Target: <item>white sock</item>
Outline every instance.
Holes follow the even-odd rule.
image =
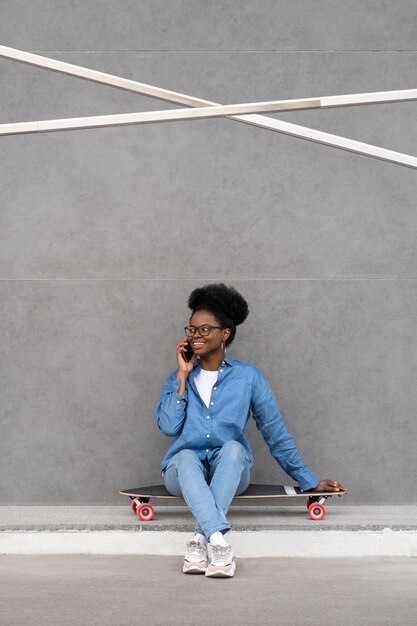
[[[194,537],[194,541],[198,542],[204,545],[208,544],[207,543],[207,539],[204,535],[197,533]]]
[[[211,545],[218,545],[225,546],[225,547],[229,546],[228,542],[225,539],[223,534],[219,531],[217,531],[210,536],[209,540]]]

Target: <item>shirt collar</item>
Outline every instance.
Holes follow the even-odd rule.
[[[227,365],[232,366],[233,366],[235,360],[232,357],[228,355],[226,355],[221,363],[220,367],[226,363]],[[194,362],[193,371],[195,368],[200,366],[200,357],[198,354]]]

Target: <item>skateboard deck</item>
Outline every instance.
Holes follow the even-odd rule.
[[[317,521],[323,519],[326,513],[323,504],[328,497],[345,495],[346,491],[333,492],[325,491],[321,492],[311,491],[302,491],[299,487],[295,486],[255,484],[251,484],[246,491],[241,494],[234,497],[234,500],[255,499],[274,499],[294,497],[303,498],[307,498],[307,507],[310,518]],[[175,496],[169,493],[164,485],[154,485],[124,490],[119,492],[122,495],[130,497],[132,501],[131,506],[132,510],[138,517],[141,521],[150,521],[154,516],[154,510],[153,506],[149,504],[150,498],[163,499],[174,499],[183,500],[182,496]]]

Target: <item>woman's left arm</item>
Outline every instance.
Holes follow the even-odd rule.
[[[267,380],[256,367],[252,385],[251,408],[256,424],[269,448],[272,455],[286,473],[299,483],[300,487],[303,491],[315,489],[321,484],[320,480],[308,467],[301,456],[291,435],[286,426],[279,410],[272,390]]]

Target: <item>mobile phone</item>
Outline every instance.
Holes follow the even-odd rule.
[[[194,355],[194,353],[190,343],[187,343],[185,348],[185,352],[183,353],[184,359],[188,362],[191,360]]]

